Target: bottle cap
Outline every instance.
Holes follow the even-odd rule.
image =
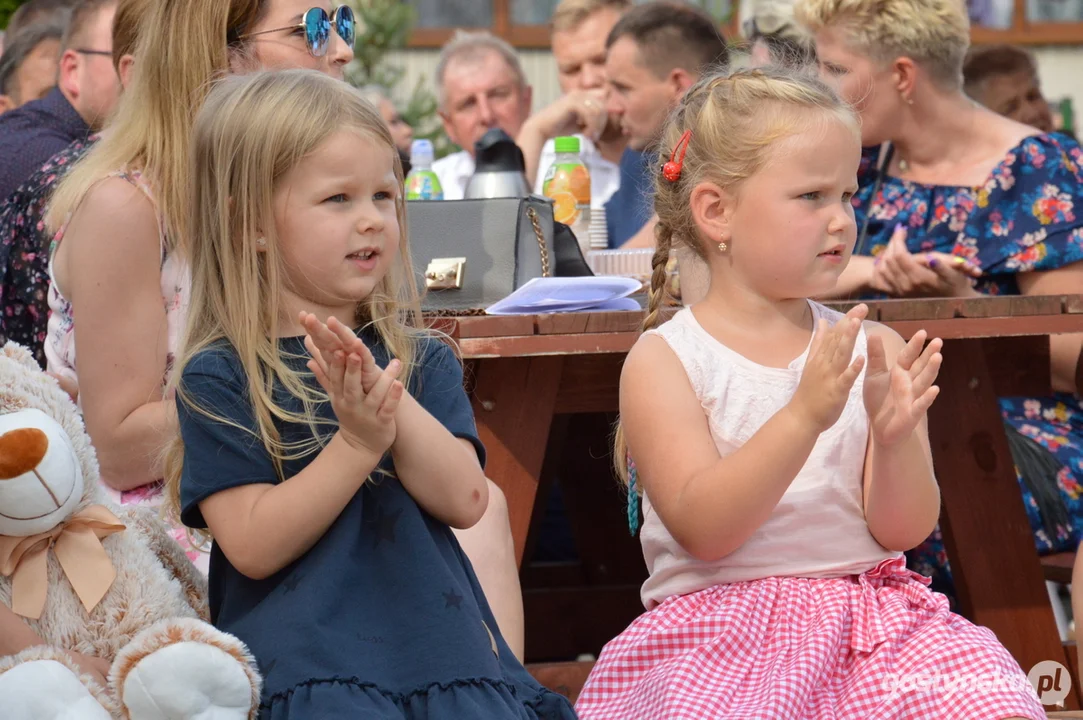
[[[411,146],[410,161],[412,166],[431,164],[434,159],[434,148],[432,142],[427,139],[418,139],[413,141]]]
[[[580,153],[580,143],[579,138],[572,136],[562,136],[554,139],[554,148],[556,153]]]

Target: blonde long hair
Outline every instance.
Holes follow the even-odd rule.
[[[77,163],[55,189],[46,214],[46,225],[53,234],[64,224],[97,181],[122,168],[140,170],[153,191],[158,208],[166,224],[168,250],[188,235],[183,227],[189,183],[189,136],[193,119],[204,100],[213,79],[229,71],[230,61],[243,47],[240,38],[265,12],[266,0],[156,0],[143,19],[136,48],[137,67],[131,86],[124,92],[109,124],[110,132]]]
[[[315,407],[328,399],[285,361],[276,341],[287,271],[273,223],[273,196],[281,178],[337,131],[350,130],[391,153],[396,179],[402,185],[402,167],[389,131],[377,110],[349,85],[312,70],[290,70],[229,77],[218,83],[210,93],[196,121],[192,137],[192,184],[195,190],[187,224],[191,231],[187,254],[192,274],[190,309],[173,380],[180,402],[216,421],[240,427],[198,406],[185,392],[178,379],[193,357],[213,346],[228,342],[243,368],[258,430],[239,428],[256,436],[274,461],[281,481],[283,461],[305,456],[322,446],[332,423],[316,420]],[[407,240],[405,196],[400,194],[395,204],[401,235],[398,257],[367,299],[358,301],[357,320],[374,328],[387,350],[404,364],[400,376],[408,386],[423,335],[419,297]],[[166,450],[165,470],[168,510],[177,513],[184,447],[179,433]],[[295,444],[283,443],[274,421],[309,425],[311,438]],[[277,385],[303,402],[303,413],[292,412],[275,402],[274,389]],[[259,235],[265,239],[258,252],[255,241]]]
[[[840,119],[858,132],[858,119],[853,110],[833,90],[809,73],[799,70],[766,67],[707,75],[690,88],[669,118],[661,136],[659,166],[668,159],[686,131],[691,131],[679,180],[671,183],[658,172],[654,176],[654,204],[658,218],[648,309],[641,329],[645,331],[658,326],[667,294],[667,267],[673,247],[687,246],[706,262],[706,247],[714,247],[717,242],[701,241],[691,210],[691,194],[696,185],[707,180],[725,189],[734,189],[765,166],[776,143],[818,123]],[[618,424],[614,444],[614,468],[624,483],[629,482],[628,451],[622,427]]]

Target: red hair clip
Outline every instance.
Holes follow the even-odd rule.
[[[692,135],[692,130],[686,130],[681,137],[674,149],[669,161],[665,163],[662,169],[663,178],[671,182],[677,182],[680,178],[682,172],[685,153]],[[680,153],[679,159],[677,156],[678,150]]]

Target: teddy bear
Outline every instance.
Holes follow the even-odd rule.
[[[256,717],[262,680],[246,647],[237,639],[209,625],[206,582],[153,509],[110,505],[100,485],[97,460],[76,405],[51,377],[42,372],[27,350],[10,342],[0,350],[0,606],[13,623],[21,620],[46,643],[0,659],[0,715],[6,720],[243,720]],[[107,688],[84,671],[70,652],[111,661]]]

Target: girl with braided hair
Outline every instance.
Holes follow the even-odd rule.
[[[656,177],[657,242],[646,331],[629,354],[622,373],[617,457],[628,486],[634,532],[643,504],[642,546],[650,574],[641,591],[647,611],[604,649],[576,705],[583,720],[635,718],[1045,718],[1041,705],[1021,669],[992,633],[950,612],[947,598],[928,589],[928,580],[906,569],[902,552],[923,542],[937,521],[940,500],[929,448],[926,413],[936,397],[942,342],[919,332],[908,342],[884,326],[866,320],[867,306],[859,305],[843,315],[807,299],[831,291],[848,261],[857,235],[851,198],[856,191],[861,135],[855,113],[818,79],[767,67],[707,77],[689,91],[668,122],[660,146],[668,159]],[[704,299],[659,326],[669,254],[687,246],[710,267],[710,286]]]

